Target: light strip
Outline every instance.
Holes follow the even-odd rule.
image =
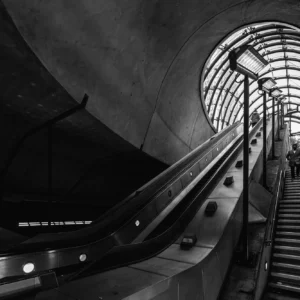
[[[51,222],[51,226],[59,226],[76,225],[87,225],[92,223],[92,221],[54,221],[56,222]],[[37,226],[48,226],[48,222],[19,222],[18,225],[18,227],[22,227]]]

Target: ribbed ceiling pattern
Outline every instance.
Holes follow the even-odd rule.
[[[284,101],[288,103],[288,111],[298,110],[300,103],[300,30],[286,24],[282,24],[266,22],[241,28],[225,39],[221,43],[214,51],[206,63],[202,84],[202,89],[205,102],[209,116],[214,126],[218,131],[231,124],[243,118],[243,76],[229,69],[228,55],[230,51],[240,46],[247,44],[251,45],[270,63],[259,73],[259,77],[273,77],[277,83],[277,87],[281,89],[283,93],[288,98]],[[249,90],[250,96],[250,116],[256,108],[261,115],[263,109],[262,104],[263,98],[258,93],[258,86],[256,81],[249,79],[250,86]],[[292,113],[290,121],[300,123],[300,113]],[[272,111],[272,101],[268,98],[267,107],[270,114]]]

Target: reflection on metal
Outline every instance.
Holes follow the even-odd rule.
[[[93,222],[89,227],[77,231],[60,233],[37,236],[28,240],[24,243],[17,245],[13,248],[13,252],[0,254],[0,278],[5,279],[11,277],[23,275],[22,266],[29,261],[35,264],[36,268],[33,272],[36,274],[54,269],[73,266],[79,264],[78,258],[84,253],[87,254],[86,263],[99,260],[115,246],[117,240],[120,247],[130,243],[141,234],[158,218],[165,212],[165,208],[170,206],[177,197],[185,191],[193,179],[189,173],[192,171],[195,177],[216,159],[220,152],[224,151],[228,147],[233,147],[237,139],[241,138],[242,124],[237,123],[223,130],[223,132],[217,133],[212,141],[208,141],[199,147],[141,188],[142,192],[137,195],[134,193],[124,200],[126,204],[126,211],[121,206],[114,210],[109,212],[110,214],[103,219],[101,217]],[[112,232],[103,231],[103,227],[110,229],[109,224],[113,224],[115,227]],[[41,226],[46,226],[49,222],[41,222]],[[170,198],[168,192],[172,190]],[[215,151],[218,147],[219,151]],[[127,206],[131,204],[130,208]]]
[[[224,40],[207,61],[202,83],[204,92],[203,94],[208,113],[216,129],[220,130],[229,124],[233,124],[237,120],[242,120],[243,114],[243,103],[242,99],[243,89],[241,80],[236,80],[236,74],[229,69],[229,63],[226,58],[230,50],[246,45],[250,45],[260,52],[260,54],[266,58],[270,64],[270,68],[268,67],[260,73],[260,77],[267,75],[281,81],[279,82],[280,88],[285,87],[288,92],[284,94],[290,94],[289,90],[294,88],[298,89],[296,80],[298,81],[300,77],[300,32],[287,24],[274,24],[267,22],[262,23],[251,25],[252,31],[248,30],[249,26],[240,29]],[[261,105],[262,99],[256,97],[256,87],[254,81],[250,79],[250,101],[251,105],[250,114]],[[279,33],[278,28],[282,29]]]
[[[79,260],[82,262],[86,261],[87,257],[87,255],[86,254],[82,254],[79,256]]]

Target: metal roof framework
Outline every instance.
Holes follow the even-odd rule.
[[[212,123],[217,131],[221,130],[225,127],[243,119],[243,76],[229,69],[229,64],[228,55],[230,51],[240,46],[248,44],[253,46],[270,64],[259,74],[259,78],[264,77],[271,77],[275,79],[277,83],[277,87],[281,89],[288,99],[284,102],[290,103],[291,108],[296,109],[300,104],[300,30],[286,24],[281,24],[269,22],[265,22],[241,28],[222,41],[207,60],[202,78],[202,83],[203,99],[210,119]],[[249,111],[251,115],[256,108],[261,115],[262,109],[263,96],[258,94],[258,86],[256,81],[249,79],[250,103]],[[290,121],[298,123],[296,116]],[[271,111],[271,105],[267,109]]]

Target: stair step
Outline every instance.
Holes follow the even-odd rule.
[[[274,245],[274,251],[278,252],[276,253],[291,254],[299,254],[300,256],[300,247],[285,246],[281,245]]]
[[[273,253],[273,255],[272,255],[275,262],[275,260],[279,260],[279,262],[288,261],[292,261],[294,265],[295,264],[297,265],[299,264],[300,266],[300,256],[296,255],[287,254],[277,253]]]
[[[270,282],[269,285],[269,287],[273,288],[277,290],[286,291],[297,293],[300,293],[300,287],[292,285],[292,284],[281,283],[275,282],[277,283],[273,282]]]
[[[299,284],[299,293],[300,291],[300,276],[292,274],[283,273],[275,272],[271,272],[271,275],[272,279],[277,280],[275,281],[283,282]]]
[[[283,199],[279,201],[279,204],[300,204],[300,199],[296,200],[290,199]]]
[[[279,214],[286,213],[290,213],[294,214],[296,213],[300,213],[300,209],[294,208],[296,209],[281,208],[280,206],[279,210]]]
[[[276,230],[279,231],[283,230],[285,231],[287,230],[292,231],[296,231],[296,232],[300,231],[300,226],[283,225],[277,225]]]
[[[298,295],[292,296],[285,295],[269,292],[268,292],[265,298],[262,299],[267,300],[299,300],[299,296]]]
[[[300,203],[298,204],[283,204],[279,203],[279,208],[282,209],[280,208],[287,209],[297,209],[299,208],[300,210]]]
[[[292,244],[296,245],[300,245],[300,239],[295,239],[279,238],[275,238],[275,241],[276,245],[279,244],[289,245]],[[299,249],[300,251],[300,248]]]
[[[278,216],[280,218],[294,219],[295,218],[300,220],[300,214],[283,214],[279,213]]]
[[[280,219],[278,219],[278,223],[283,224],[300,224],[300,220],[293,220],[282,218]]]
[[[288,236],[299,237],[300,239],[300,232],[294,232],[280,231],[276,231],[276,235],[281,236]]]
[[[300,275],[300,265],[286,263],[280,262],[273,262],[272,265],[272,270],[278,272],[285,273],[289,274]]]

